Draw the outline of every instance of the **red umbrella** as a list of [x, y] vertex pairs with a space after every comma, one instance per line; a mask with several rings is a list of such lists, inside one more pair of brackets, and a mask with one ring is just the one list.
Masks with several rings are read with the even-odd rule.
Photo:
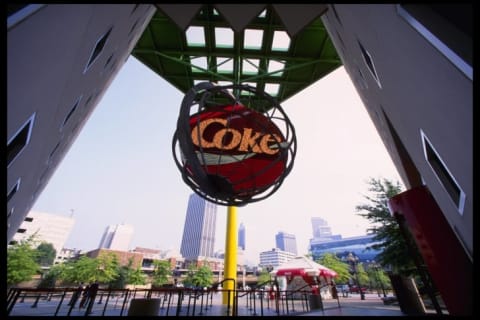
[[337, 277], [338, 274], [334, 271], [306, 257], [297, 257], [291, 260], [280, 266], [274, 271], [276, 276], [293, 276], [297, 275], [304, 276], [304, 275], [311, 276], [335, 277]]

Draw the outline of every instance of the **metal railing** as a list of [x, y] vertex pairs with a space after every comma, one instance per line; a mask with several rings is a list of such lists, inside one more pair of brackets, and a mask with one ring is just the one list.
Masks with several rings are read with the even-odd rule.
[[[158, 316], [203, 316], [207, 315], [236, 316], [267, 316], [292, 315], [309, 311], [306, 292], [301, 299], [295, 297], [303, 288], [292, 291], [279, 291], [277, 283], [270, 281], [249, 290], [231, 290], [211, 288], [163, 288], [141, 289], [101, 289], [85, 303], [84, 308], [78, 308], [81, 297], [75, 298], [76, 288], [54, 288], [48, 289], [26, 288], [11, 288], [7, 293], [7, 315], [18, 316], [86, 316], [94, 315], [109, 316], [126, 316], [130, 307], [131, 299], [158, 299], [160, 304]], [[265, 290], [266, 284], [277, 285], [275, 290]], [[229, 298], [228, 303], [223, 304], [222, 295], [226, 292]]]

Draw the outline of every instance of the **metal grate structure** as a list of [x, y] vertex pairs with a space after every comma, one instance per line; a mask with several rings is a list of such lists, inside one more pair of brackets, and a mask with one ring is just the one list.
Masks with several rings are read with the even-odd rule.
[[157, 5], [158, 9], [134, 48], [132, 55], [170, 83], [184, 93], [198, 83], [206, 81], [224, 85], [248, 84], [260, 92], [265, 92], [274, 97], [280, 103], [307, 87], [342, 65], [341, 61], [319, 15], [300, 30], [294, 34], [284, 26], [274, 5], [260, 6], [261, 11], [250, 20], [243, 28], [231, 27], [234, 23], [224, 18], [220, 5], [204, 5], [198, 5], [198, 9], [189, 22], [183, 24], [165, 13], [167, 5]]

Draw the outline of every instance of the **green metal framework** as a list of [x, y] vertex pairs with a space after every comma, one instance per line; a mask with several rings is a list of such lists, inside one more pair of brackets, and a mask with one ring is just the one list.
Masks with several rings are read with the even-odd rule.
[[[158, 9], [132, 52], [132, 55], [181, 91], [185, 93], [198, 82], [205, 81], [216, 82], [221, 85], [246, 83], [261, 91], [265, 91], [277, 99], [279, 103], [294, 95], [342, 65], [341, 61], [319, 16], [291, 38], [288, 48], [283, 50], [271, 49], [275, 31], [287, 31], [272, 6], [267, 5], [264, 12], [252, 20], [242, 32], [233, 32], [233, 42], [232, 46], [216, 45], [215, 28], [230, 28], [229, 24], [215, 9], [213, 5], [204, 5], [190, 23], [189, 27], [203, 27], [205, 43], [192, 43], [187, 41], [187, 32], [183, 31], [166, 15]], [[261, 45], [254, 48], [244, 46], [245, 30], [262, 30], [263, 34]], [[277, 84], [278, 92], [269, 92], [266, 87]], [[207, 63], [202, 67], [195, 62], [201, 58]], [[231, 70], [220, 70], [228, 63], [232, 66]], [[277, 69], [272, 70], [268, 65], [276, 62]], [[249, 71], [245, 70], [248, 63]]]

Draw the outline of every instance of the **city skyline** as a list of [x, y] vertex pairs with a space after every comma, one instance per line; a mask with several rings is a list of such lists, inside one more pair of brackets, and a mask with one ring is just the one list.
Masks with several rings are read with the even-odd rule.
[[[106, 225], [122, 222], [134, 225], [136, 231], [131, 245], [167, 250], [179, 248], [188, 200], [191, 189], [183, 183], [171, 153], [171, 143], [183, 94], [131, 56], [124, 65], [38, 199], [32, 209], [57, 214], [68, 213], [74, 208], [76, 223], [65, 246], [89, 251], [96, 248]], [[347, 236], [364, 235], [369, 222], [355, 214], [355, 206], [363, 202], [368, 188], [366, 181], [371, 177], [382, 177], [401, 181], [395, 168], [344, 68], [340, 67], [332, 73], [281, 104], [296, 129], [298, 148], [294, 166], [280, 189], [268, 199], [238, 208], [238, 219], [248, 228], [245, 257], [249, 261], [258, 263], [259, 253], [272, 248], [275, 233], [280, 230], [297, 235], [298, 255], [307, 254], [311, 233], [311, 216], [321, 216], [328, 220], [333, 232]], [[223, 251], [225, 246], [226, 207], [218, 206], [215, 251]]]

